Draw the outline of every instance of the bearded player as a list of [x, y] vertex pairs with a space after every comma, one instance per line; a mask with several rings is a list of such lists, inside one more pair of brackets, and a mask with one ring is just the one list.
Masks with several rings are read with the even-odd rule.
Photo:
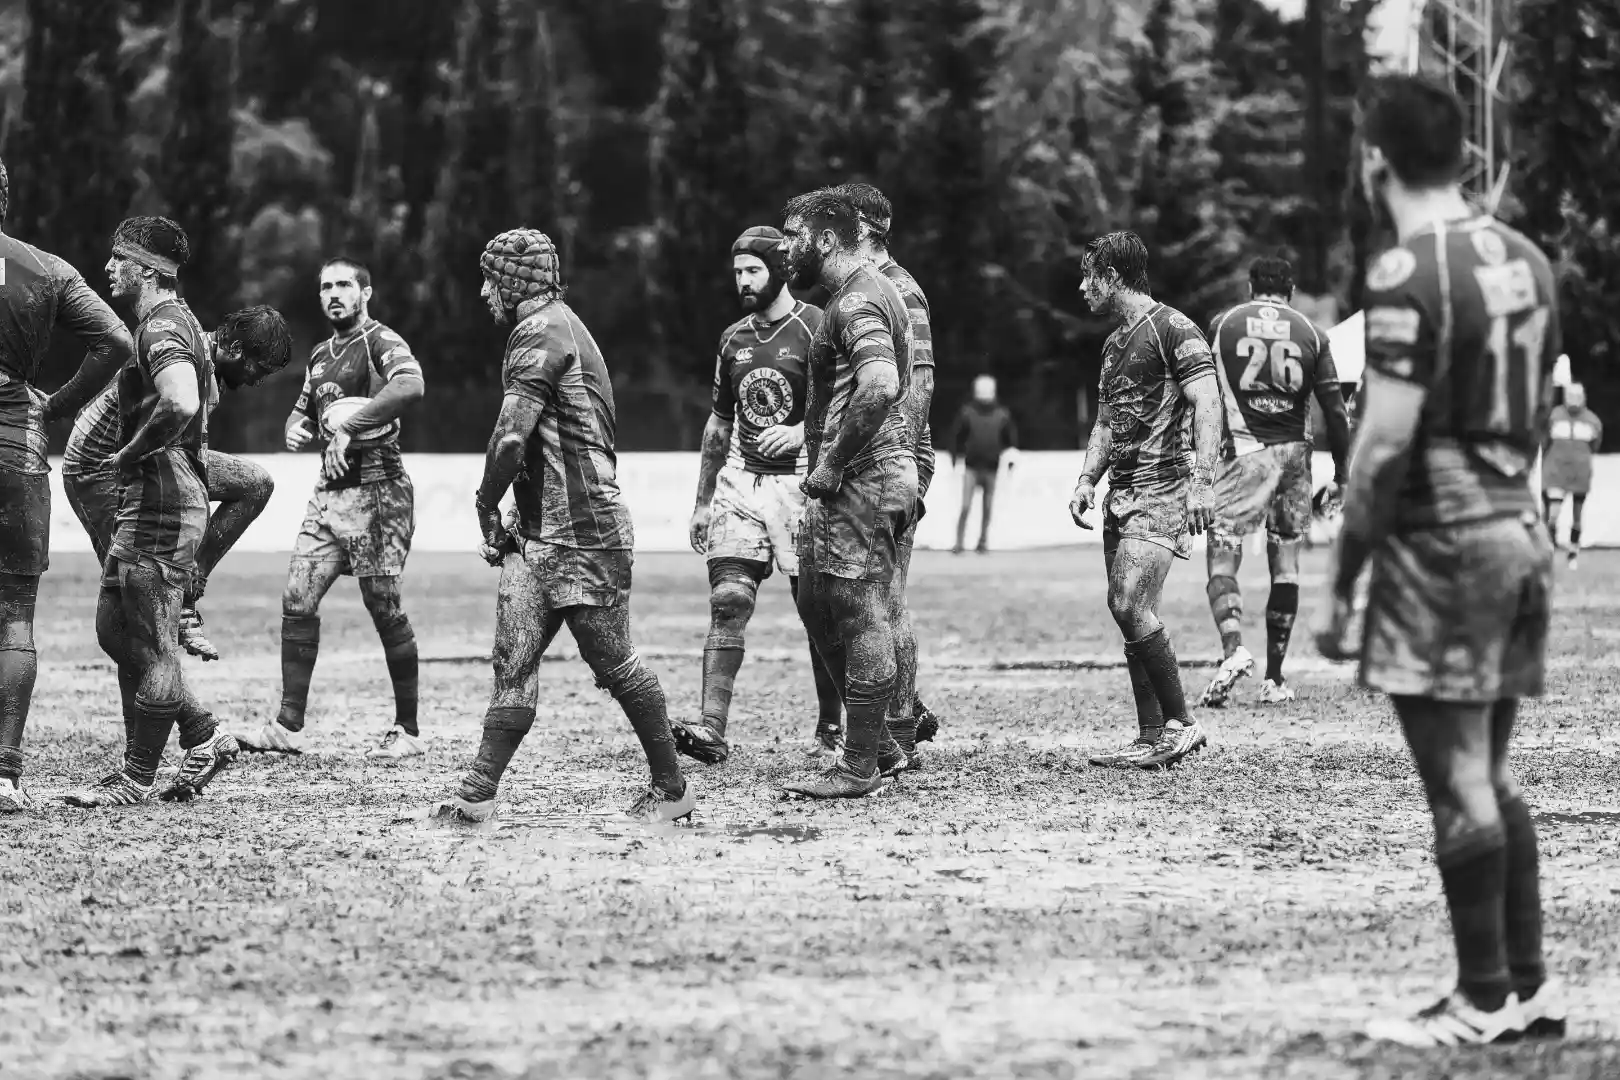
[[1221, 640], [1224, 661], [1199, 701], [1203, 706], [1223, 707], [1237, 681], [1253, 671], [1254, 659], [1242, 642], [1242, 597], [1237, 578], [1247, 537], [1264, 526], [1271, 583], [1265, 616], [1267, 639], [1265, 678], [1258, 695], [1262, 703], [1279, 704], [1295, 698], [1281, 673], [1298, 610], [1299, 554], [1309, 535], [1312, 517], [1312, 448], [1309, 417], [1312, 396], [1321, 407], [1335, 470], [1333, 482], [1323, 497], [1335, 499], [1345, 480], [1350, 439], [1349, 422], [1328, 340], [1305, 316], [1291, 306], [1294, 270], [1286, 258], [1258, 258], [1250, 267], [1250, 299], [1217, 317], [1210, 334], [1225, 414], [1227, 438], [1214, 489], [1214, 516], [1207, 538], [1208, 597]]
[[[651, 784], [628, 811], [631, 818], [648, 823], [675, 821], [692, 814], [696, 796], [681, 771], [659, 681], [638, 656], [630, 636], [629, 601], [634, 530], [616, 481], [616, 418], [611, 378], [598, 347], [580, 319], [565, 302], [557, 251], [545, 233], [521, 227], [496, 236], [481, 254], [482, 294], [497, 324], [513, 327], [502, 369], [504, 396], [475, 501], [486, 561], [501, 566], [493, 655], [494, 687], [477, 758], [462, 780], [457, 795], [438, 804], [433, 817], [446, 822], [481, 822], [493, 815], [500, 779], [535, 718], [540, 659], [558, 631], [566, 624], [599, 686], [615, 697], [641, 742], [651, 771]], [[498, 503], [513, 488], [517, 512], [516, 533], [507, 532]]]
[[372, 286], [368, 268], [352, 260], [337, 257], [320, 270], [320, 297], [334, 334], [312, 352], [301, 393], [286, 425], [286, 447], [294, 452], [311, 444], [320, 432], [327, 439], [320, 474], [295, 545], [283, 598], [282, 643], [282, 699], [277, 719], [240, 738], [244, 750], [300, 754], [308, 695], [320, 641], [319, 603], [340, 575], [356, 576], [362, 599], [381, 640], [395, 698], [395, 723], [365, 755], [370, 760], [395, 761], [425, 753], [418, 726], [418, 653], [413, 628], [403, 609], [400, 583], [414, 532], [414, 491], [399, 450], [399, 416], [425, 393], [422, 367], [402, 337], [369, 315]]
[[[723, 332], [718, 349], [710, 418], [705, 427], [690, 538], [694, 550], [707, 556], [712, 620], [704, 651], [702, 713], [698, 722], [673, 726], [678, 750], [707, 764], [721, 764], [730, 753], [725, 734], [734, 683], [743, 659], [745, 630], [753, 612], [758, 588], [774, 567], [786, 575], [795, 600], [799, 591], [799, 566], [795, 546], [806, 499], [799, 486], [804, 470], [805, 366], [811, 340], [823, 317], [820, 309], [795, 300], [782, 275], [783, 238], [779, 230], [763, 225], [746, 230], [732, 245], [733, 274], [746, 316]], [[836, 687], [812, 645], [810, 652], [819, 709], [812, 753], [835, 753], [841, 730], [841, 704]]]
[[1542, 493], [1545, 519], [1556, 542], [1558, 518], [1566, 498], [1571, 502], [1572, 514], [1567, 557], [1571, 569], [1576, 568], [1581, 542], [1584, 504], [1590, 490], [1593, 458], [1602, 444], [1603, 430], [1601, 419], [1586, 406], [1584, 385], [1572, 383], [1565, 388], [1564, 402], [1551, 410], [1546, 432], [1542, 470]]
[[[107, 267], [113, 299], [130, 307], [137, 319], [135, 358], [118, 374], [119, 445], [110, 463], [124, 481], [103, 571], [96, 630], [102, 648], [117, 666], [126, 722], [126, 749], [123, 766], [89, 788], [66, 794], [65, 801], [79, 807], [133, 806], [158, 798], [186, 801], [197, 796], [238, 756], [238, 744], [194, 698], [186, 685], [178, 640], [180, 608], [197, 567], [197, 553], [209, 518], [204, 456], [207, 437], [207, 398], [215, 391], [214, 354], [206, 335], [178, 294], [178, 270], [189, 258], [189, 240], [178, 224], [160, 217], [127, 218], [116, 230]], [[160, 793], [154, 775], [168, 738], [177, 726], [184, 756], [177, 774]]]
[[1095, 484], [1108, 472], [1111, 486], [1103, 506], [1103, 544], [1110, 610], [1120, 629], [1138, 716], [1138, 737], [1118, 749], [1091, 757], [1093, 766], [1146, 769], [1171, 766], [1208, 743], [1204, 730], [1188, 709], [1174, 649], [1157, 611], [1171, 560], [1190, 556], [1190, 537], [1207, 528], [1213, 514], [1212, 491], [1222, 432], [1220, 393], [1210, 348], [1192, 320], [1151, 297], [1146, 246], [1134, 232], [1115, 232], [1095, 240], [1087, 252], [1082, 290], [1092, 310], [1109, 315], [1118, 325], [1105, 344], [1101, 367], [1100, 404], [1082, 473], [1070, 503], [1071, 516], [1080, 528], [1092, 528], [1083, 516], [1096, 501]]
[[1318, 641], [1327, 656], [1344, 660], [1359, 651], [1347, 640], [1356, 583], [1369, 562], [1372, 572], [1359, 650], [1361, 685], [1389, 693], [1413, 756], [1435, 826], [1435, 853], [1460, 968], [1455, 990], [1427, 1010], [1370, 1024], [1372, 1037], [1418, 1047], [1476, 1044], [1565, 1032], [1565, 1012], [1557, 987], [1547, 982], [1542, 946], [1537, 839], [1532, 818], [1506, 758], [1520, 698], [1542, 694], [1554, 551], [1530, 484], [1560, 338], [1555, 277], [1545, 257], [1526, 237], [1470, 207], [1458, 184], [1464, 161], [1465, 109], [1450, 87], [1408, 76], [1373, 79], [1362, 100], [1360, 174], [1366, 193], [1391, 216], [1399, 244], [1375, 261], [1367, 276], [1365, 396], [1332, 572], [1332, 619]]
[[888, 729], [908, 756], [908, 768], [921, 767], [916, 743], [933, 740], [938, 728], [938, 718], [925, 706], [916, 691], [917, 643], [905, 596], [917, 525], [925, 512], [924, 501], [936, 468], [929, 417], [934, 387], [935, 361], [932, 345], [930, 309], [925, 295], [911, 274], [894, 259], [888, 250], [893, 214], [891, 204], [879, 189], [869, 184], [856, 182], [840, 185], [837, 190], [854, 205], [859, 215], [860, 235], [858, 253], [894, 284], [906, 303], [911, 333], [911, 386], [902, 405], [911, 428], [918, 475], [918, 508], [909, 528], [897, 540], [897, 559], [890, 597], [890, 615], [896, 643], [897, 687], [888, 718]]
[[823, 189], [793, 198], [785, 210], [790, 285], [800, 289], [821, 284], [832, 296], [812, 347], [805, 427], [810, 469], [802, 484], [809, 499], [799, 541], [801, 616], [841, 692], [847, 716], [842, 755], [819, 776], [785, 785], [786, 791], [815, 798], [861, 797], [879, 790], [885, 777], [906, 769], [909, 759], [888, 732], [887, 717], [897, 675], [891, 592], [900, 555], [900, 539], [912, 527], [917, 505], [915, 434], [903, 405], [910, 385], [911, 327], [905, 301], [894, 284], [859, 254], [859, 211], [835, 189]]
[[[205, 448], [203, 460], [210, 502], [219, 504], [211, 515], [197, 554], [197, 568], [184, 599], [180, 617], [179, 643], [187, 652], [207, 660], [217, 660], [220, 654], [204, 634], [196, 603], [204, 592], [210, 572], [266, 508], [275, 486], [267, 470], [240, 457]], [[65, 447], [62, 469], [66, 498], [91, 540], [98, 561], [104, 561], [113, 535], [121, 482], [111, 463], [121, 437], [117, 382], [113, 383], [79, 413]], [[258, 306], [231, 313], [206, 339], [213, 356], [215, 384], [203, 406], [211, 415], [224, 391], [252, 386], [285, 367], [291, 356], [291, 338], [284, 318], [272, 307]]]
[[[48, 569], [51, 511], [45, 421], [76, 412], [133, 354], [133, 341], [119, 318], [69, 263], [0, 232], [0, 411], [0, 814], [30, 810], [36, 805], [20, 784], [24, 762], [22, 743], [37, 671], [33, 626], [39, 578]], [[90, 350], [79, 370], [57, 393], [47, 398], [33, 387], [55, 327], [65, 326]], [[4, 224], [9, 206], [9, 175], [0, 162], [0, 227]]]

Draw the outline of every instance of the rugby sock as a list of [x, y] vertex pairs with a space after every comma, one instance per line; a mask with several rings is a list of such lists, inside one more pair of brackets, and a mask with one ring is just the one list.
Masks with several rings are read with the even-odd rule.
[[21, 777], [25, 758], [23, 751], [18, 746], [0, 746], [0, 779], [7, 779], [16, 780]]
[[812, 642], [809, 649], [818, 705], [818, 728], [836, 728], [840, 726], [843, 710], [843, 705], [838, 685]]
[[620, 705], [641, 743], [648, 762], [653, 784], [666, 793], [677, 796], [686, 789], [668, 719], [666, 698], [657, 677], [641, 663], [639, 657], [633, 656], [597, 683], [608, 690]]
[[1580, 526], [1576, 525], [1572, 525], [1569, 534], [1569, 546], [1573, 549], [1577, 549], [1580, 547], [1582, 530]]
[[1150, 682], [1165, 720], [1187, 721], [1188, 713], [1176, 656], [1165, 629], [1162, 625], [1149, 635], [1133, 643]]
[[1504, 903], [1507, 957], [1514, 989], [1522, 1000], [1534, 996], [1546, 979], [1542, 948], [1542, 913], [1539, 889], [1539, 859], [1536, 833], [1530, 813], [1522, 798], [1516, 797], [1498, 804], [1504, 825], [1507, 861]]
[[707, 638], [703, 655], [702, 682], [702, 719], [723, 737], [725, 733], [736, 678], [744, 658], [744, 640], [742, 636], [711, 631]]
[[277, 722], [289, 731], [300, 731], [304, 725], [304, 717], [312, 676], [319, 650], [320, 630], [320, 616], [284, 616], [282, 624], [282, 701]]
[[152, 784], [162, 755], [182, 708], [180, 701], [153, 702], [137, 696], [134, 703], [135, 736], [125, 751], [125, 770], [130, 778], [143, 785]]
[[393, 687], [396, 706], [396, 725], [412, 736], [418, 736], [418, 649], [412, 626], [407, 616], [401, 611], [377, 626], [384, 649], [386, 661]]
[[1139, 738], [1156, 741], [1164, 727], [1164, 716], [1145, 663], [1133, 647], [1134, 643], [1127, 643], [1125, 648], [1127, 665], [1136, 707], [1139, 729]]
[[0, 760], [0, 776], [20, 777], [21, 751], [14, 748], [20, 747], [29, 713], [37, 672], [37, 654], [32, 644], [24, 646], [16, 645], [0, 646], [0, 751], [8, 749], [17, 752], [17, 772], [6, 772], [4, 760]]
[[1242, 643], [1241, 625], [1242, 617], [1242, 594], [1237, 579], [1229, 575], [1214, 575], [1207, 581], [1206, 593], [1220, 636], [1224, 657], [1230, 657]]
[[190, 693], [185, 693], [178, 704], [179, 710], [177, 717], [180, 745], [183, 750], [188, 750], [208, 741], [217, 731], [217, 721], [213, 714], [201, 706]]
[[886, 714], [894, 688], [894, 676], [891, 672], [888, 678], [870, 684], [850, 679], [847, 684], [845, 698], [847, 721], [843, 758], [846, 768], [860, 776], [868, 776], [874, 771], [880, 745], [891, 741], [886, 724]]
[[1283, 680], [1282, 671], [1298, 609], [1299, 588], [1297, 583], [1274, 583], [1269, 594], [1266, 611], [1267, 645], [1266, 679], [1281, 684]]
[[139, 681], [139, 673], [121, 664], [118, 670], [118, 677], [126, 742], [126, 749], [135, 744], [138, 721], [135, 705]]
[[1508, 860], [1503, 826], [1493, 825], [1454, 840], [1435, 854], [1449, 911], [1459, 968], [1458, 987], [1476, 1007], [1489, 1012], [1501, 1007], [1512, 987], [1506, 946], [1505, 896]]
[[460, 783], [459, 794], [465, 801], [481, 802], [494, 798], [501, 779], [516, 751], [534, 723], [536, 710], [529, 708], [491, 706], [486, 713], [478, 756]]

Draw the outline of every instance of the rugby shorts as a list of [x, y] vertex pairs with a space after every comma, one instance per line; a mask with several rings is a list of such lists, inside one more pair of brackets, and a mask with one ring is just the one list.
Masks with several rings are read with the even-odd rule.
[[1311, 446], [1304, 441], [1272, 444], [1223, 462], [1217, 471], [1213, 490], [1214, 514], [1207, 541], [1213, 547], [1239, 551], [1245, 538], [1264, 527], [1270, 540], [1283, 542], [1303, 540], [1308, 535], [1312, 516]]
[[1150, 542], [1170, 550], [1176, 558], [1188, 559], [1191, 551], [1190, 520], [1188, 505], [1189, 479], [1182, 478], [1121, 487], [1110, 487], [1103, 500], [1102, 535], [1105, 556], [1116, 552], [1121, 540], [1128, 539]]
[[66, 499], [91, 540], [98, 563], [105, 564], [116, 524], [122, 484], [116, 472], [108, 469], [99, 469], [91, 472], [64, 473], [63, 480]]
[[918, 509], [916, 461], [909, 453], [885, 458], [844, 474], [839, 490], [826, 498], [808, 500], [799, 539], [799, 557], [803, 569], [844, 579], [888, 583], [895, 578], [903, 538], [912, 532]]
[[293, 561], [339, 566], [339, 573], [361, 577], [396, 577], [404, 571], [414, 533], [414, 489], [408, 475], [399, 476], [332, 490], [318, 487], [310, 498], [292, 556]]
[[575, 607], [615, 607], [629, 602], [632, 581], [633, 553], [630, 549], [585, 550], [529, 539], [521, 541], [522, 564], [537, 587], [535, 591], [549, 612]]
[[171, 587], [188, 588], [197, 568], [196, 558], [209, 518], [209, 503], [205, 482], [187, 453], [173, 447], [141, 462], [138, 472], [123, 479], [112, 535], [104, 565], [103, 587], [119, 588], [118, 564], [153, 563]]
[[708, 559], [742, 559], [765, 563], [768, 577], [772, 561], [784, 575], [798, 575], [797, 537], [804, 518], [806, 499], [800, 487], [801, 475], [756, 473], [734, 466], [725, 466], [719, 472], [712, 501], [706, 553]]
[[42, 575], [49, 567], [49, 550], [51, 494], [48, 472], [23, 472], [0, 468], [0, 573], [33, 577]]

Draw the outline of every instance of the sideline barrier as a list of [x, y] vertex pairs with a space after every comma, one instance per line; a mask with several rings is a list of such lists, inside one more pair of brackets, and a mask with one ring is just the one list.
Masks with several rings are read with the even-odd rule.
[[[1021, 453], [1016, 468], [1001, 470], [989, 543], [997, 551], [1100, 542], [1101, 509], [1091, 511], [1092, 531], [1075, 527], [1066, 508], [1085, 455], [1080, 450]], [[634, 520], [638, 551], [688, 551], [687, 532], [699, 460], [696, 452], [646, 452], [619, 454], [619, 479]], [[406, 465], [416, 489], [415, 551], [474, 551], [479, 541], [471, 503], [484, 466], [482, 454], [406, 454]], [[318, 473], [319, 457], [316, 453], [244, 455], [267, 469], [277, 482], [270, 505], [237, 546], [236, 551], [289, 552]], [[1612, 493], [1620, 493], [1620, 455], [1602, 455], [1594, 463], [1594, 493], [1584, 510], [1584, 542], [1589, 546], [1620, 546], [1620, 519]], [[961, 480], [940, 455], [941, 468], [927, 498], [928, 512], [918, 530], [917, 547], [948, 550], [954, 542], [961, 492]], [[63, 495], [59, 458], [52, 461], [52, 550], [64, 552], [90, 552], [90, 543]], [[1331, 479], [1331, 458], [1323, 452], [1314, 456], [1313, 469], [1318, 487]], [[978, 541], [979, 510], [975, 504], [965, 537], [969, 547]]]

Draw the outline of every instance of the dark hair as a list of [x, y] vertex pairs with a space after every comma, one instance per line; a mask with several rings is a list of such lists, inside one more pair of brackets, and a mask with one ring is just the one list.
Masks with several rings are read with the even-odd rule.
[[240, 343], [245, 357], [251, 359], [257, 367], [271, 372], [281, 370], [290, 362], [292, 355], [292, 339], [286, 321], [279, 311], [267, 305], [259, 305], [229, 313], [223, 320], [219, 328], [220, 344]]
[[839, 185], [834, 189], [854, 206], [858, 214], [870, 228], [873, 242], [880, 245], [887, 244], [893, 213], [892, 204], [881, 190], [865, 182], [854, 181]]
[[1137, 234], [1128, 230], [1109, 233], [1097, 238], [1088, 247], [1085, 259], [1085, 270], [1094, 273], [1108, 268], [1116, 271], [1124, 288], [1145, 294], [1151, 292], [1147, 270], [1148, 254], [1145, 244]]
[[1461, 172], [1464, 156], [1465, 111], [1461, 100], [1449, 86], [1430, 78], [1410, 75], [1383, 75], [1372, 78], [1361, 95], [1361, 135], [1366, 145], [1379, 149], [1402, 184], [1418, 188], [1443, 186], [1456, 181]]
[[1249, 279], [1252, 291], [1256, 294], [1272, 295], [1290, 297], [1294, 289], [1293, 267], [1288, 259], [1278, 256], [1264, 256], [1254, 260], [1249, 269]]
[[801, 216], [814, 233], [830, 230], [838, 240], [841, 248], [852, 248], [859, 240], [858, 211], [851, 200], [835, 188], [822, 188], [793, 197], [784, 208], [784, 220]]
[[340, 255], [327, 260], [319, 267], [322, 274], [327, 269], [334, 266], [348, 267], [352, 272], [357, 285], [362, 289], [371, 287], [372, 281], [369, 269], [365, 264], [355, 259]]
[[[189, 260], [191, 252], [188, 238], [184, 230], [172, 220], [157, 216], [139, 216], [124, 219], [114, 231], [112, 245], [126, 244], [137, 246], [176, 263], [177, 267], [184, 266]], [[157, 282], [161, 287], [173, 289], [178, 287], [177, 276], [157, 271]]]

